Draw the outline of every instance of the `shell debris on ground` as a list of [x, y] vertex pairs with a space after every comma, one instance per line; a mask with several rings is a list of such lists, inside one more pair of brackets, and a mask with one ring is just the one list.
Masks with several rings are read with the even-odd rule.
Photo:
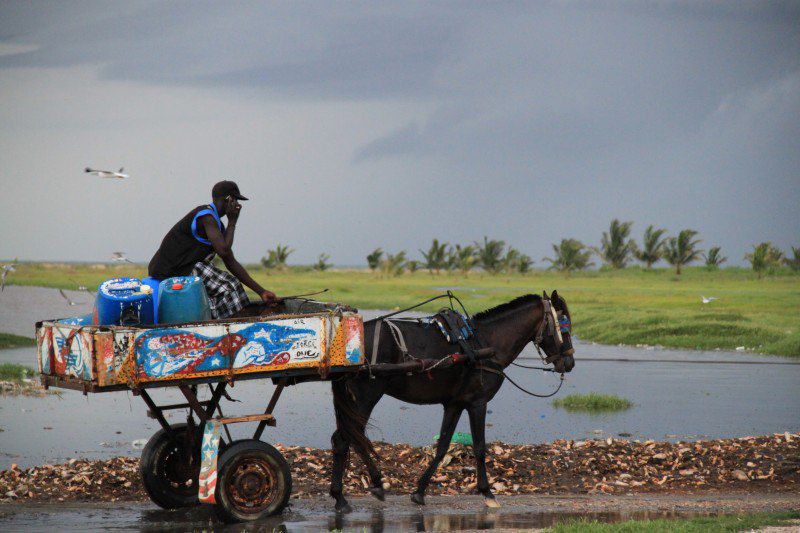
[[[772, 435], [690, 442], [639, 442], [609, 438], [583, 441], [562, 440], [536, 445], [513, 445], [496, 442], [488, 445], [488, 469], [493, 490], [497, 495], [655, 492], [699, 492], [711, 490], [743, 490], [755, 492], [776, 492], [797, 491], [800, 480], [800, 435], [787, 432]], [[16, 466], [0, 472], [0, 499], [11, 500], [60, 501], [76, 500], [91, 501], [142, 500], [148, 499], [141, 485], [138, 458], [119, 457], [108, 460], [72, 460], [67, 463], [21, 469]], [[375, 446], [384, 475], [384, 485], [390, 493], [406, 494], [413, 491], [417, 478], [434, 453], [433, 446], [419, 447], [378, 442]], [[315, 448], [276, 445], [292, 465], [294, 498], [325, 495], [328, 490], [331, 460], [330, 451]], [[477, 486], [474, 458], [470, 446], [453, 444], [429, 487], [429, 494], [474, 494]], [[359, 495], [368, 495], [369, 479], [360, 463], [352, 463], [346, 477], [347, 491]]]

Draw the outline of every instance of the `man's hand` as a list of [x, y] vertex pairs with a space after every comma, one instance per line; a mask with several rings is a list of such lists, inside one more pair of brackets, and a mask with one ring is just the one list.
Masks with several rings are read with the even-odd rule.
[[236, 198], [228, 197], [226, 204], [226, 213], [229, 223], [235, 223], [238, 219], [240, 212], [242, 206], [241, 205]]
[[278, 299], [274, 293], [268, 290], [264, 290], [260, 295], [263, 302], [269, 304], [278, 304]]

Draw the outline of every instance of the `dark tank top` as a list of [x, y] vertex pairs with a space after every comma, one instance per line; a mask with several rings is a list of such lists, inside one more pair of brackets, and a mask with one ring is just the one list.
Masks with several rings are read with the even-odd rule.
[[207, 215], [214, 217], [223, 233], [225, 229], [217, 214], [213, 204], [198, 206], [188, 213], [171, 228], [162, 241], [160, 247], [150, 261], [148, 268], [149, 276], [158, 280], [179, 276], [188, 276], [196, 263], [205, 259], [215, 251], [208, 240], [201, 218]]

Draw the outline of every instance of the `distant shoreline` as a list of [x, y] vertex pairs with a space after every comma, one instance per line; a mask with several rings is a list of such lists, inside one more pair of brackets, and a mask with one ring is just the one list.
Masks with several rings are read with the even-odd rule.
[[[649, 346], [684, 349], [726, 350], [800, 357], [800, 290], [800, 276], [785, 274], [760, 278], [750, 270], [731, 268], [709, 271], [701, 267], [686, 268], [680, 277], [669, 271], [634, 268], [580, 272], [571, 275], [539, 270], [523, 275], [472, 273], [468, 276], [444, 273], [435, 275], [420, 271], [393, 277], [382, 276], [365, 269], [317, 271], [292, 267], [282, 271], [267, 271], [261, 266], [251, 269], [255, 280], [279, 294], [298, 294], [330, 288], [323, 298], [349, 304], [362, 309], [401, 309], [452, 289], [471, 313], [494, 306], [526, 293], [557, 290], [569, 303], [575, 334], [582, 340], [608, 345]], [[13, 286], [60, 288], [82, 305], [68, 308], [59, 295], [41, 297], [49, 301], [45, 309], [30, 309], [26, 297], [18, 296], [17, 310], [27, 313], [28, 322], [10, 330], [2, 319], [0, 331], [31, 335], [34, 321], [57, 316], [74, 316], [91, 311], [90, 294], [76, 290], [80, 287], [92, 289], [108, 278], [121, 276], [146, 277], [145, 265], [117, 264], [18, 263], [17, 270], [8, 276], [6, 292], [0, 294], [0, 317], [13, 322], [18, 320], [6, 303]], [[425, 312], [436, 311], [443, 303], [437, 300], [419, 309]], [[702, 296], [716, 298], [707, 305], [702, 302]], [[51, 308], [54, 315], [40, 315]]]

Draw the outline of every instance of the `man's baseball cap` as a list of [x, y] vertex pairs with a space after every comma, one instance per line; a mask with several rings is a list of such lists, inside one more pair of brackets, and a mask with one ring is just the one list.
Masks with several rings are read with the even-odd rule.
[[224, 180], [215, 184], [212, 189], [212, 198], [224, 197], [231, 196], [240, 200], [247, 200], [249, 199], [240, 193], [238, 185], [234, 182], [229, 180]]

